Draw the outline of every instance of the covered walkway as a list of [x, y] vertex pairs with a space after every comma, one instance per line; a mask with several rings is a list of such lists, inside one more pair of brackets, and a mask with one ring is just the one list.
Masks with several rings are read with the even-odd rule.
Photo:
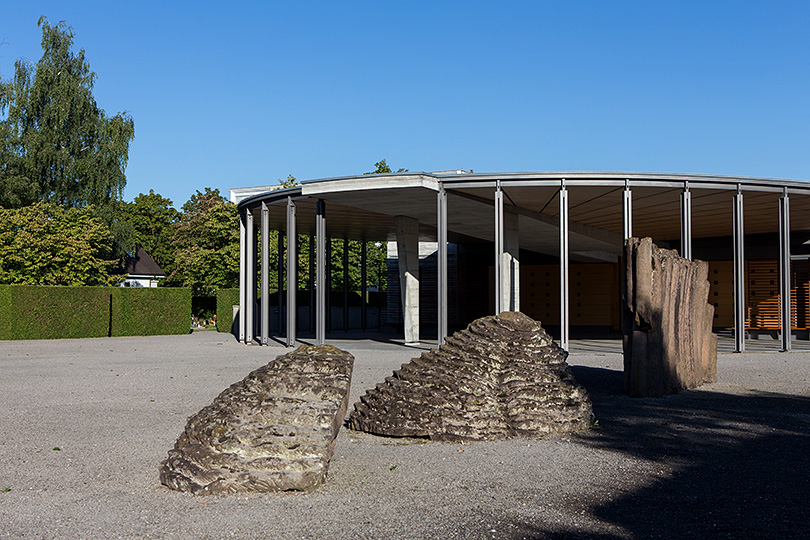
[[[736, 352], [767, 343], [789, 351], [796, 343], [790, 335], [806, 338], [810, 325], [810, 185], [802, 182], [757, 178], [672, 174], [569, 172], [484, 174], [461, 171], [406, 173], [312, 180], [290, 189], [273, 190], [268, 187], [231, 189], [232, 200], [239, 203], [241, 218], [241, 306], [251, 306], [240, 319], [239, 341], [267, 343], [271, 339], [269, 282], [266, 239], [270, 230], [286, 231], [286, 273], [289, 282], [284, 302], [272, 303], [286, 312], [285, 343], [290, 347], [296, 340], [296, 246], [299, 233], [314, 236], [315, 343], [326, 342], [326, 238], [396, 242], [403, 339], [409, 343], [420, 343], [420, 287], [428, 285], [420, 275], [419, 243], [436, 243], [435, 311], [437, 341], [441, 343], [453, 326], [463, 326], [478, 315], [520, 309], [548, 326], [565, 350], [572, 347], [572, 327], [617, 328], [620, 293], [620, 263], [625, 237], [650, 236], [660, 246], [676, 249], [685, 257], [709, 260], [716, 329], [727, 329]], [[451, 276], [448, 267], [448, 245], [464, 246]], [[456, 320], [450, 320], [449, 281], [457, 282]]]

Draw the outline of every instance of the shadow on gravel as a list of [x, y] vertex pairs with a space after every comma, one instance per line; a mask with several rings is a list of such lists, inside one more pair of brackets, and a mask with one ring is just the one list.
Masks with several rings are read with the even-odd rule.
[[579, 439], [585, 445], [621, 452], [632, 457], [674, 465], [674, 474], [607, 501], [598, 501], [589, 509], [594, 518], [625, 530], [627, 534], [593, 536], [580, 531], [545, 528], [543, 524], [514, 523], [520, 532], [516, 538], [574, 539], [663, 538], [810, 539], [810, 397], [751, 391], [743, 396], [705, 390], [689, 391], [659, 399], [633, 399], [623, 394], [623, 373], [612, 370], [574, 366], [575, 376], [590, 392], [599, 426], [593, 433]]

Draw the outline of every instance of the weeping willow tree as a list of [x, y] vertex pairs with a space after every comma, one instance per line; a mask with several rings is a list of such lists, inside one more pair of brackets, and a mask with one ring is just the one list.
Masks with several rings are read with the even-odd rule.
[[90, 68], [83, 49], [73, 53], [73, 30], [63, 22], [52, 26], [44, 16], [37, 22], [42, 31], [42, 58], [34, 65], [24, 60], [16, 61], [13, 80], [0, 82], [0, 119], [0, 126], [0, 207], [21, 207], [38, 200], [54, 203], [65, 207], [104, 206], [121, 198], [126, 182], [125, 171], [130, 143], [134, 137], [134, 122], [125, 112], [109, 117], [96, 103], [92, 91], [96, 75]]

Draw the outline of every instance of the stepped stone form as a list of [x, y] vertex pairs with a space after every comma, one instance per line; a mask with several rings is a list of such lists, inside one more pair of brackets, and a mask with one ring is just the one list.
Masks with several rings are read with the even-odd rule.
[[650, 238], [629, 238], [625, 244], [625, 292], [623, 306], [624, 360], [626, 390], [633, 397], [656, 397], [716, 381], [717, 336], [712, 333], [714, 308], [709, 302], [708, 262], [684, 259], [675, 252], [655, 246]]
[[365, 394], [356, 405], [347, 423], [348, 427], [379, 435], [399, 437], [424, 437], [436, 440], [491, 440], [589, 429], [593, 421], [592, 406], [586, 391], [575, 383], [572, 373], [566, 362], [567, 353], [554, 343], [538, 322], [521, 313], [504, 312], [499, 315], [481, 318], [447, 339], [445, 344], [412, 360]]
[[332, 346], [303, 346], [277, 358], [226, 389], [214, 401], [189, 419], [184, 431], [160, 468], [160, 481], [171, 489], [201, 495], [246, 492], [260, 492], [294, 490], [312, 490], [323, 482], [332, 456], [337, 435], [346, 413], [354, 356]]

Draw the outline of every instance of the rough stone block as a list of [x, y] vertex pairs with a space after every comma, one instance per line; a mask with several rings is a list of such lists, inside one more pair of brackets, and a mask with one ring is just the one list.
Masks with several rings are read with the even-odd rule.
[[337, 435], [346, 413], [354, 357], [348, 353], [331, 346], [302, 346], [296, 350], [277, 358], [226, 389], [214, 401], [189, 419], [184, 432], [160, 467], [160, 481], [169, 488], [201, 495], [244, 492], [260, 492], [294, 490], [312, 490], [322, 483], [327, 473]]
[[481, 318], [447, 339], [445, 344], [414, 359], [363, 396], [346, 422], [350, 428], [379, 435], [399, 437], [423, 437], [439, 440], [490, 440], [584, 430], [591, 426], [593, 418], [591, 402], [585, 390], [577, 385], [566, 361], [567, 353], [554, 343], [538, 322], [521, 313], [505, 312], [499, 315]]

